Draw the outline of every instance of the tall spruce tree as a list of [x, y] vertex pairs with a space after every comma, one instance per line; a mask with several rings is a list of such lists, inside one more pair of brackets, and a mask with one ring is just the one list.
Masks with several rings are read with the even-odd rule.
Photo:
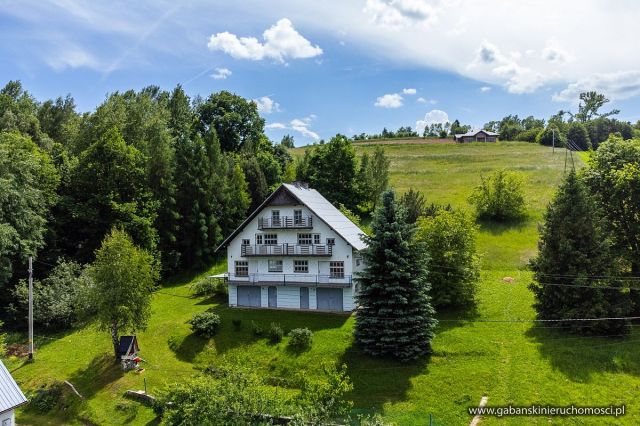
[[624, 291], [620, 282], [605, 278], [615, 275], [610, 249], [610, 243], [600, 228], [601, 219], [584, 183], [572, 171], [561, 185], [545, 214], [545, 221], [541, 228], [539, 244], [539, 255], [531, 262], [535, 282], [530, 285], [535, 297], [534, 307], [539, 319], [568, 320], [552, 322], [553, 325], [584, 334], [626, 334], [630, 330], [626, 321], [617, 320], [605, 321], [574, 321], [580, 318], [600, 318], [623, 317], [631, 311], [632, 305], [628, 292]]
[[366, 268], [357, 279], [360, 288], [357, 298], [359, 308], [356, 313], [355, 339], [366, 353], [375, 356], [391, 356], [404, 361], [413, 360], [428, 353], [437, 323], [428, 293], [429, 285], [426, 280], [426, 271], [422, 260], [425, 253], [421, 245], [413, 243], [414, 227], [406, 223], [404, 209], [396, 202], [394, 191], [388, 190], [382, 196], [381, 204], [374, 214], [372, 225], [373, 236], [364, 238], [368, 245], [363, 253], [366, 263]]

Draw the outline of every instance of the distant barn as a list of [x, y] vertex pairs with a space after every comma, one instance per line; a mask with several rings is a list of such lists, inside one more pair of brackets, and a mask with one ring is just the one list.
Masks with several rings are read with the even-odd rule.
[[454, 134], [454, 140], [458, 142], [496, 142], [500, 134], [484, 130], [475, 130], [462, 134]]

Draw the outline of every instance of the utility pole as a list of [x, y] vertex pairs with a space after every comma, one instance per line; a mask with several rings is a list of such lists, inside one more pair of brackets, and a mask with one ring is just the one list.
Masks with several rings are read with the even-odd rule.
[[28, 358], [30, 361], [33, 360], [33, 343], [34, 339], [33, 332], [33, 273], [32, 256], [29, 256], [29, 285], [28, 318], [28, 332], [29, 336], [28, 345]]

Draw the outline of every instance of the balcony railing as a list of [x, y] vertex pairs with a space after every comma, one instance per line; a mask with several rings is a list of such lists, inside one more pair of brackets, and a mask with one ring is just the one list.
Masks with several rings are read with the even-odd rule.
[[272, 245], [241, 245], [241, 256], [245, 257], [262, 256], [332, 256], [332, 245], [304, 245], [286, 244]]
[[226, 279], [232, 283], [244, 285], [296, 285], [323, 286], [350, 287], [352, 282], [352, 275], [294, 274], [268, 273], [251, 273], [247, 275], [240, 275], [229, 273]]
[[262, 217], [258, 219], [258, 227], [260, 230], [269, 229], [310, 229], [313, 227], [312, 222], [312, 217], [308, 216], [295, 217], [293, 216], [281, 216], [279, 217]]

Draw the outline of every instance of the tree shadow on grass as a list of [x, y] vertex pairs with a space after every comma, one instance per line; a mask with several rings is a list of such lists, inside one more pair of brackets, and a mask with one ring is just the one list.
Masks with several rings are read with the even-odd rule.
[[549, 360], [553, 368], [559, 371], [569, 379], [575, 382], [590, 383], [594, 374], [603, 372], [632, 374], [636, 376], [640, 376], [640, 341], [639, 336], [622, 337], [618, 336], [606, 337], [597, 337], [581, 336], [568, 333], [562, 330], [544, 329], [532, 327], [524, 334], [535, 343], [539, 343], [538, 350], [543, 357]]
[[443, 309], [437, 311], [436, 317], [438, 320], [438, 325], [436, 330], [436, 334], [443, 333], [452, 329], [465, 326], [470, 321], [472, 321], [480, 317], [477, 304], [462, 307]]
[[73, 384], [79, 392], [85, 399], [89, 399], [102, 389], [112, 383], [123, 377], [124, 373], [120, 363], [115, 361], [113, 354], [105, 353], [95, 356], [92, 361], [85, 367], [75, 371], [68, 380]]
[[182, 361], [193, 363], [198, 354], [202, 352], [207, 344], [208, 340], [199, 336], [194, 333], [192, 333], [185, 336], [178, 336], [174, 335], [170, 336], [168, 343], [171, 350], [175, 353], [177, 358]]
[[339, 361], [340, 365], [344, 364], [347, 368], [347, 373], [353, 384], [353, 390], [350, 396], [356, 408], [362, 408], [380, 410], [387, 402], [395, 402], [406, 401], [407, 393], [411, 388], [411, 378], [428, 373], [429, 356], [410, 362], [401, 362], [394, 359], [385, 357], [377, 358], [365, 354], [355, 343], [345, 350]]
[[521, 219], [500, 222], [492, 220], [484, 219], [477, 219], [477, 223], [479, 226], [481, 232], [485, 232], [490, 234], [494, 236], [500, 236], [506, 232], [513, 231], [523, 231], [527, 226], [531, 218], [530, 216], [526, 216]]

